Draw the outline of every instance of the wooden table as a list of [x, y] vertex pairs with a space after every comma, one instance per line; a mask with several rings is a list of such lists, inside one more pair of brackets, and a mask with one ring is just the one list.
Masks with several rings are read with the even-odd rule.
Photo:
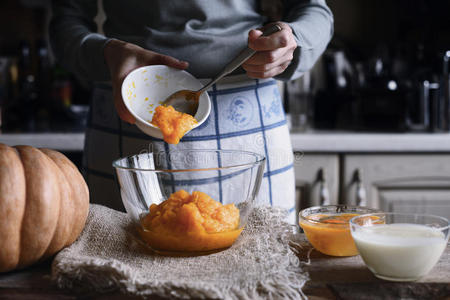
[[348, 257], [333, 257], [324, 255], [317, 251], [312, 249], [309, 243], [305, 242], [301, 244], [303, 248], [299, 255], [300, 260], [309, 264], [304, 266], [309, 272], [310, 278], [303, 290], [306, 295], [311, 299], [348, 299], [369, 300], [382, 299], [386, 300], [393, 299], [431, 299], [435, 300], [444, 299], [450, 300], [450, 247], [447, 247], [437, 264], [427, 276], [415, 282], [404, 282], [406, 283], [384, 281], [375, 277], [368, 269], [365, 265], [360, 256]]
[[[361, 300], [368, 299], [446, 299], [450, 300], [450, 247], [446, 248], [445, 252], [436, 266], [426, 277], [416, 282], [398, 283], [379, 280], [367, 269], [359, 256], [340, 258], [326, 256], [312, 249], [304, 239], [300, 244], [300, 250], [298, 254], [300, 261], [300, 267], [304, 268], [310, 273], [310, 279], [302, 290], [311, 300], [324, 299], [357, 299]], [[117, 290], [104, 294], [92, 293], [78, 294], [65, 290], [59, 290], [51, 281], [50, 260], [25, 270], [6, 273], [0, 275], [0, 299], [112, 299], [142, 299], [137, 297], [120, 294]]]

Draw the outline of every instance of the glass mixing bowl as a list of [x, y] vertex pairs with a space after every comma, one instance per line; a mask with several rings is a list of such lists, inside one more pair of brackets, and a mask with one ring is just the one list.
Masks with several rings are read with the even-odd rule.
[[127, 213], [136, 224], [141, 237], [155, 252], [168, 255], [194, 255], [210, 253], [227, 248], [236, 240], [245, 226], [261, 184], [263, 178], [265, 157], [251, 152], [231, 150], [202, 150], [178, 150], [167, 152], [143, 153], [119, 159], [113, 162], [120, 187], [121, 198]]
[[324, 206], [316, 206], [303, 209], [299, 214], [299, 225], [303, 230], [308, 240], [317, 251], [332, 256], [353, 256], [358, 254], [356, 247], [350, 233], [349, 221], [352, 217], [363, 214], [379, 212], [379, 210], [364, 207], [345, 205], [328, 205]]

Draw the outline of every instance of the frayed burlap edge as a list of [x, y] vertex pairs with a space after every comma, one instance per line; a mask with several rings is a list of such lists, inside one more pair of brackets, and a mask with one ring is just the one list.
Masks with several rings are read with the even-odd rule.
[[[307, 299], [301, 290], [308, 279], [308, 274], [302, 270], [301, 263], [295, 253], [291, 251], [289, 245], [294, 234], [294, 227], [283, 221], [287, 213], [284, 209], [265, 207], [257, 207], [252, 214], [254, 226], [246, 228], [247, 234], [258, 230], [258, 225], [271, 224], [275, 232], [279, 233], [278, 238], [286, 248], [284, 253], [288, 256], [288, 264], [284, 270], [274, 275], [268, 280], [252, 282], [247, 282], [239, 287], [223, 284], [219, 287], [206, 290], [199, 282], [197, 287], [190, 284], [186, 285], [181, 282], [176, 283], [170, 282], [144, 282], [135, 276], [130, 268], [125, 264], [117, 260], [97, 257], [78, 259], [70, 257], [70, 247], [62, 251], [69, 251], [67, 256], [63, 261], [55, 259], [52, 268], [52, 280], [61, 288], [73, 290], [81, 293], [86, 292], [94, 292], [102, 293], [119, 290], [123, 293], [145, 297], [152, 295], [170, 298], [188, 299], [192, 298], [205, 299]], [[264, 220], [257, 218], [264, 216]], [[267, 210], [272, 210], [268, 214]]]

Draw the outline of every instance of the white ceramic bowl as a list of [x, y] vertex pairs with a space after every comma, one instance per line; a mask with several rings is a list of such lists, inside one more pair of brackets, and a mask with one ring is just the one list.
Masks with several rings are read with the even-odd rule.
[[[168, 67], [164, 65], [152, 65], [136, 69], [129, 74], [123, 82], [121, 92], [125, 105], [133, 116], [136, 118], [136, 126], [142, 131], [148, 135], [162, 139], [163, 137], [159, 128], [151, 123], [156, 106], [160, 105], [170, 94], [182, 89], [198, 90], [203, 86], [200, 81], [190, 74], [188, 72]], [[198, 122], [194, 127], [198, 127], [208, 118], [211, 108], [211, 103], [208, 95], [205, 91], [201, 96], [199, 100], [199, 107], [194, 117]]]

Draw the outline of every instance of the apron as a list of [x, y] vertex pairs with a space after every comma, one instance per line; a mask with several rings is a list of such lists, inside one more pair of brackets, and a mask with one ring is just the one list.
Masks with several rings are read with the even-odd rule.
[[[207, 90], [212, 104], [210, 116], [205, 122], [185, 135], [177, 145], [170, 145], [159, 139], [145, 135], [136, 126], [120, 121], [114, 107], [111, 86], [106, 84], [98, 84], [94, 89], [86, 134], [83, 162], [83, 171], [90, 190], [91, 202], [104, 205], [117, 210], [124, 210], [112, 163], [115, 159], [140, 153], [144, 151], [153, 152], [187, 149], [220, 149], [249, 151], [264, 155], [266, 159], [264, 175], [257, 199], [257, 205], [269, 205], [285, 208], [289, 211], [288, 222], [295, 223], [295, 187], [293, 165], [293, 154], [290, 137], [279, 91], [275, 80], [271, 79], [258, 80], [250, 79], [243, 74], [224, 78]], [[200, 80], [205, 83], [209, 80]]]

